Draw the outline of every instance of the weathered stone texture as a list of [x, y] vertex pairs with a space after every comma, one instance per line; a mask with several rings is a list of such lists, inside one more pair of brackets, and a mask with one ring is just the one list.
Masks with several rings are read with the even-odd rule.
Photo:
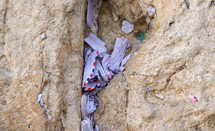
[[[4, 0], [0, 2], [0, 21], [0, 41], [1, 57], [0, 62], [1, 94], [1, 111], [0, 130], [61, 130], [63, 127], [62, 121], [65, 125], [67, 130], [80, 130], [80, 107], [81, 89], [80, 87], [82, 74], [83, 50], [83, 42], [84, 22], [86, 5], [86, 1], [73, 0], [59, 1], [49, 0], [51, 1], [37, 0], [30, 1], [22, 0], [17, 1], [13, 0]], [[47, 105], [53, 118], [52, 121], [48, 121], [46, 114], [37, 102], [38, 93], [42, 93], [44, 101]], [[46, 33], [48, 39], [42, 40], [41, 38], [41, 33]]]
[[135, 23], [141, 21], [141, 19], [145, 19], [144, 18], [147, 14], [147, 9], [150, 5], [152, 1], [153, 0], [109, 0], [110, 2], [111, 8], [114, 13], [118, 16], [123, 19], [127, 19], [128, 20], [132, 23]]
[[[126, 65], [125, 72], [114, 78], [106, 88], [98, 93], [99, 101], [99, 106], [97, 111], [95, 112], [94, 117], [101, 130], [123, 130], [139, 131], [146, 130], [214, 130], [215, 126], [215, 95], [215, 43], [215, 5], [211, 5], [211, 1], [197, 0], [151, 0], [104, 0], [98, 20], [99, 27], [98, 35], [106, 44], [109, 54], [113, 50], [116, 37], [126, 36], [132, 44], [128, 52], [133, 55]], [[81, 119], [80, 115], [81, 83], [83, 67], [83, 41], [89, 30], [84, 32], [85, 25], [86, 0], [67, 0], [63, 1], [51, 0], [47, 1], [43, 0], [0, 0], [0, 116], [0, 130], [63, 130], [80, 130], [80, 125]], [[147, 17], [147, 8], [151, 5], [155, 6], [157, 15], [151, 22], [151, 28], [146, 34], [145, 40], [141, 43], [137, 43], [133, 33], [140, 30], [144, 32], [147, 26], [145, 19]], [[53, 118], [52, 121], [48, 121], [46, 114], [37, 102], [37, 97], [39, 93], [43, 93], [43, 98], [48, 107]], [[124, 34], [121, 30], [121, 24], [124, 18], [135, 24], [135, 28], [134, 32], [130, 34]], [[193, 102], [186, 97], [189, 95], [194, 95], [198, 98], [198, 102]], [[119, 17], [118, 21], [113, 21], [112, 10]], [[165, 99], [161, 100], [155, 96], [156, 93], [163, 95]], [[43, 40], [40, 37], [42, 33], [47, 33], [47, 39]], [[152, 89], [147, 92], [148, 87]]]
[[125, 124], [126, 113], [127, 95], [127, 90], [125, 81], [123, 79], [122, 75], [118, 75], [120, 76], [116, 76], [108, 86], [98, 94], [99, 102], [99, 107], [97, 111], [95, 113], [94, 118], [96, 121], [101, 130], [110, 131], [114, 130], [123, 131], [126, 129]]
[[[126, 71], [123, 73], [129, 88], [127, 108], [125, 109], [121, 108], [122, 112], [126, 109], [126, 113], [125, 123], [120, 123], [122, 128], [126, 124], [128, 130], [136, 131], [139, 130], [183, 130], [187, 129], [196, 130], [213, 130], [215, 109], [214, 107], [215, 79], [215, 71], [214, 62], [215, 56], [214, 51], [215, 33], [214, 29], [215, 25], [215, 6], [209, 1], [198, 0], [190, 1], [188, 6], [183, 0], [176, 0], [161, 1], [155, 0], [150, 4], [154, 5], [157, 11], [157, 17], [151, 21], [151, 27], [150, 31], [146, 33], [146, 41], [140, 44], [134, 42], [135, 38], [131, 35], [125, 35], [132, 43], [133, 48], [131, 52], [133, 55], [127, 66]], [[114, 107], [119, 105], [114, 103], [104, 109], [102, 104], [96, 113], [105, 112], [102, 116], [102, 120], [98, 119], [98, 123], [102, 123], [106, 120], [107, 124], [110, 119], [116, 122], [111, 125], [101, 124], [102, 128], [112, 130], [113, 126], [118, 125], [118, 117], [113, 117], [118, 113], [118, 109]], [[105, 25], [105, 27], [101, 26], [101, 30], [109, 29], [104, 34], [99, 33], [104, 40], [105, 38], [107, 44], [113, 43], [112, 41], [119, 36], [119, 32], [114, 31], [121, 26], [120, 24], [110, 23]], [[116, 92], [116, 96], [108, 95], [109, 90], [107, 89], [113, 88], [121, 82], [118, 78], [114, 78], [109, 87], [100, 93], [100, 103], [111, 103], [110, 99], [121, 97]], [[123, 11], [128, 10], [131, 8], [139, 9], [140, 8], [136, 5], [121, 4], [122, 1], [115, 1], [115, 6], [121, 5], [120, 6], [117, 11]], [[109, 15], [102, 16], [103, 12], [101, 12], [100, 21], [109, 21], [113, 17]], [[195, 103], [186, 97], [189, 95], [195, 95], [199, 101]], [[155, 96], [156, 92], [164, 96], [164, 101]], [[128, 19], [135, 19], [127, 14], [126, 18], [124, 14], [116, 13], [117, 14]], [[120, 85], [121, 89], [123, 95], [123, 90], [127, 85]], [[147, 88], [151, 88], [152, 91], [146, 92]], [[109, 112], [106, 111], [115, 109], [114, 111]], [[113, 34], [109, 35], [108, 31]], [[143, 10], [147, 10], [146, 6]], [[112, 6], [108, 9], [111, 10]], [[113, 38], [114, 34], [115, 33], [115, 38]]]

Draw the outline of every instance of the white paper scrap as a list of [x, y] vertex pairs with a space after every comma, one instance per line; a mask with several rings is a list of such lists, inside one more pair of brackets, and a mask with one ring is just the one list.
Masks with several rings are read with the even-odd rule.
[[127, 20], [124, 20], [122, 24], [122, 31], [127, 34], [133, 31], [134, 29], [134, 24], [129, 23]]
[[164, 98], [164, 96], [159, 94], [155, 94], [157, 97], [163, 100]]
[[87, 42], [93, 49], [94, 50], [98, 50], [99, 52], [99, 54], [103, 52], [106, 52], [107, 50], [105, 46], [105, 43], [98, 38], [98, 37], [91, 33], [90, 34], [86, 39], [85, 37], [85, 42]]

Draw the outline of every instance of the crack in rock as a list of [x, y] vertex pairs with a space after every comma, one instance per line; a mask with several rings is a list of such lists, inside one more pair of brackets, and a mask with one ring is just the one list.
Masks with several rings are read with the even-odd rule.
[[167, 79], [167, 81], [166, 85], [165, 85], [163, 90], [165, 90], [168, 86], [171, 80], [171, 79], [173, 76], [186, 68], [187, 68], [186, 65], [186, 63], [184, 64], [177, 69], [176, 70], [175, 72], [170, 75]]

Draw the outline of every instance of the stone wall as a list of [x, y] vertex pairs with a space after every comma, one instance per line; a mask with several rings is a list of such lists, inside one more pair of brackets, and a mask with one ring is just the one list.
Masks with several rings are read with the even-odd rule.
[[[214, 98], [215, 90], [215, 29], [215, 5], [211, 1], [197, 0], [123, 0], [104, 0], [100, 12], [98, 20], [99, 26], [98, 37], [105, 42], [109, 53], [113, 50], [115, 40], [117, 37], [126, 36], [132, 44], [128, 52], [133, 55], [126, 65], [125, 71], [120, 75], [115, 77], [107, 87], [98, 94], [99, 101], [100, 103], [98, 109], [94, 114], [94, 118], [102, 131], [125, 130], [137, 131], [150, 130], [213, 130], [215, 127], [215, 102]], [[17, 1], [13, 0], [0, 0], [0, 116], [0, 130], [7, 130], [75, 130], [79, 131], [81, 119], [80, 113], [81, 85], [83, 66], [83, 41], [89, 32], [86, 28], [85, 20], [86, 6], [86, 0], [67, 0], [63, 1], [51, 0], [21, 0]], [[151, 22], [151, 28], [146, 34], [145, 40], [141, 43], [137, 43], [133, 33], [129, 34], [124, 34], [121, 30], [121, 26], [122, 20], [126, 19], [135, 24], [135, 32], [139, 30], [144, 32], [148, 24], [144, 21], [147, 17], [147, 8], [151, 5], [156, 8], [156, 17]], [[48, 106], [53, 119], [49, 121], [45, 113], [38, 103], [36, 98], [42, 92], [44, 101]], [[193, 95], [198, 98], [198, 102], [193, 102], [186, 96]], [[120, 19], [114, 22], [112, 15], [113, 11]], [[44, 41], [40, 38], [42, 33], [46, 33], [47, 37]], [[155, 96], [156, 93], [164, 96], [163, 100]], [[150, 87], [151, 91], [147, 92]]]
[[[80, 130], [80, 107], [82, 70], [83, 54], [84, 24], [86, 4], [86, 1], [72, 0], [61, 1], [49, 0], [50, 1], [42, 0], [21, 0], [17, 1], [13, 0], [1, 0], [0, 3], [0, 51], [0, 79], [1, 77], [0, 85], [1, 95], [0, 110], [1, 108], [0, 129], [4, 130], [60, 130], [63, 128], [70, 130]], [[47, 105], [53, 118], [51, 121], [48, 121], [46, 114], [37, 102], [38, 93], [42, 93], [44, 101]], [[41, 33], [46, 33], [47, 37], [44, 41], [41, 38]]]
[[[191, 1], [177, 0], [165, 0], [161, 1], [157, 0], [151, 1], [151, 5], [155, 6], [157, 13], [156, 17], [151, 22], [151, 28], [146, 34], [145, 42], [137, 43], [133, 34], [124, 35], [120, 29], [121, 25], [122, 19], [128, 19], [144, 31], [145, 23], [139, 24], [133, 16], [137, 16], [142, 17], [138, 10], [141, 10], [146, 13], [147, 7], [142, 6], [142, 9], [139, 8], [141, 0], [131, 1], [130, 2], [135, 2], [139, 1], [139, 5], [129, 3], [129, 1], [118, 1], [110, 0], [110, 3], [106, 2], [103, 6], [108, 8], [102, 10], [99, 18], [100, 26], [100, 36], [109, 46], [114, 44], [113, 40], [117, 37], [126, 36], [130, 40], [132, 45], [131, 49], [132, 57], [126, 65], [126, 71], [121, 75], [113, 79], [106, 89], [99, 93], [100, 106], [94, 116], [101, 130], [129, 130], [133, 131], [154, 130], [214, 130], [215, 101], [214, 97], [215, 91], [215, 55], [214, 51], [215, 33], [214, 29], [215, 25], [215, 6], [210, 1], [198, 0]], [[113, 11], [122, 18], [114, 22], [111, 14], [106, 10]], [[187, 95], [193, 95], [198, 98], [198, 102], [192, 102]], [[155, 96], [156, 93], [164, 96], [163, 100]], [[129, 15], [131, 11], [135, 11], [138, 15]], [[147, 92], [148, 87], [152, 89]], [[148, 18], [143, 12], [145, 18]], [[113, 49], [112, 45], [109, 50]], [[105, 23], [103, 27], [102, 23]]]

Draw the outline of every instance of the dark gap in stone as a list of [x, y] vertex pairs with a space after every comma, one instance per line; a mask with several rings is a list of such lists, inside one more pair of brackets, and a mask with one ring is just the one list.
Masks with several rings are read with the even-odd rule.
[[184, 0], [185, 3], [188, 10], [190, 8], [190, 4], [189, 0]]
[[171, 25], [174, 24], [174, 21], [172, 22], [171, 23], [170, 21], [169, 26], [173, 26]]

